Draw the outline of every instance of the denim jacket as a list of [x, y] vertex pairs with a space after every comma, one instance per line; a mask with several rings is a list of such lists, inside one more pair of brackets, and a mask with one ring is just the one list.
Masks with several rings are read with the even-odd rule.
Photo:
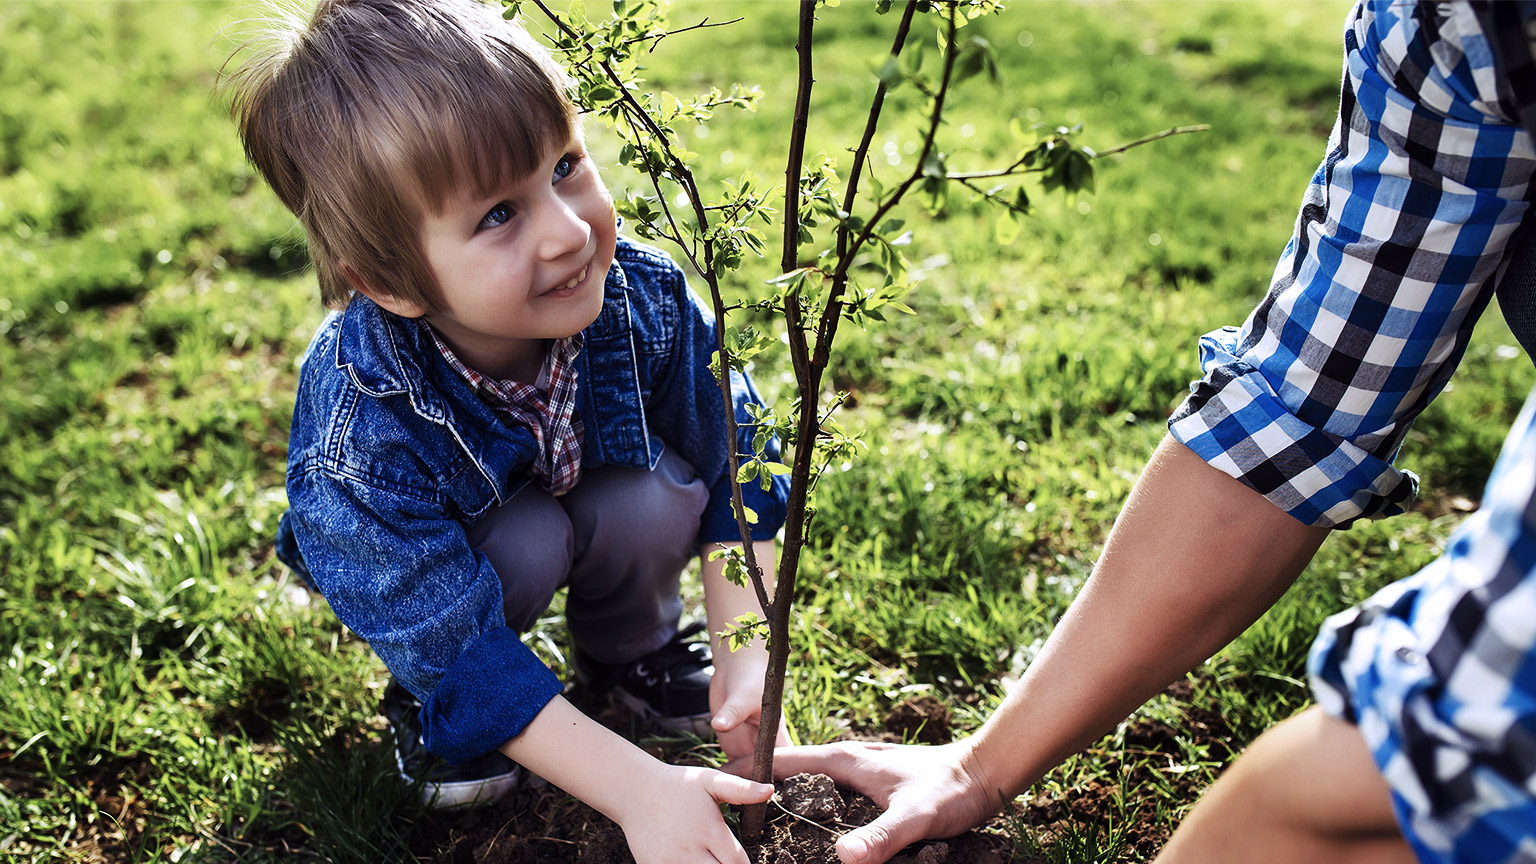
[[[359, 295], [322, 323], [302, 363], [288, 457], [287, 486], [290, 508], [279, 527], [278, 555], [322, 592], [341, 621], [366, 640], [396, 678], [422, 700], [423, 736], [428, 749], [454, 762], [473, 758], [516, 736], [563, 687], [505, 623], [500, 580], [485, 557], [469, 547], [464, 529], [526, 486], [536, 446], [530, 431], [506, 426], [447, 363], [420, 320], [399, 318]], [[710, 489], [698, 542], [740, 542], [731, 506], [722, 400], [709, 364], [716, 342], [713, 315], [687, 287], [682, 271], [664, 252], [621, 238], [606, 280], [603, 310], [585, 332], [585, 348], [579, 359], [578, 414], [584, 426], [582, 465], [653, 468], [665, 447], [674, 447]], [[787, 483], [777, 477], [768, 492], [753, 482], [742, 487], [746, 505], [757, 513], [753, 539], [771, 539], [784, 520]], [[761, 400], [748, 378], [733, 372], [739, 453], [750, 453], [753, 430], [745, 406]]]

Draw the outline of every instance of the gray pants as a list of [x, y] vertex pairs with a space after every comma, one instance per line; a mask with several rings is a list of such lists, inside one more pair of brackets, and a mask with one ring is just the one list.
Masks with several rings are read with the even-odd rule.
[[528, 630], [562, 587], [567, 588], [566, 615], [568, 628], [577, 648], [600, 663], [625, 663], [661, 647], [676, 634], [681, 613], [680, 574], [697, 552], [696, 536], [709, 493], [689, 463], [666, 450], [653, 471], [607, 466], [584, 472], [580, 481], [565, 495], [554, 498], [532, 483], [466, 530], [471, 546], [487, 556], [502, 582], [507, 625], [521, 632]]

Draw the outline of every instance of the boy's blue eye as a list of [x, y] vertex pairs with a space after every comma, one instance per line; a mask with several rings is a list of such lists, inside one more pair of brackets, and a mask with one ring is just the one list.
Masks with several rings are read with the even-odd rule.
[[562, 179], [574, 171], [576, 160], [574, 156], [565, 156], [558, 161], [554, 168], [554, 180]]
[[513, 212], [509, 205], [504, 202], [496, 205], [483, 216], [477, 227], [482, 230], [499, 226], [511, 220]]

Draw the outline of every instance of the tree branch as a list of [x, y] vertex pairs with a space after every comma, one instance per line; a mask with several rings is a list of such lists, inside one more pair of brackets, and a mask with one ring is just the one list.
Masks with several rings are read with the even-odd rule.
[[[1136, 147], [1176, 135], [1202, 132], [1211, 130], [1210, 124], [1197, 124], [1171, 128], [1104, 151], [1093, 153], [1095, 159], [1124, 152]], [[1044, 169], [1030, 168], [1019, 170], [1025, 161], [1022, 157], [1006, 168], [986, 171], [968, 172], [952, 172], [945, 175], [948, 180], [962, 181], [1005, 177], [1031, 173], [1038, 173]]]
[[[743, 542], [742, 549], [749, 577], [766, 617], [771, 617], [773, 609], [756, 557], [740, 485], [737, 477], [741, 463], [738, 452], [739, 426], [736, 420], [729, 351], [725, 343], [724, 311], [725, 305], [714, 269], [714, 241], [710, 236], [708, 215], [704, 208], [695, 179], [685, 163], [673, 153], [667, 133], [635, 98], [622, 79], [607, 61], [599, 61], [598, 66], [617, 89], [625, 114], [633, 121], [638, 121], [660, 147], [674, 180], [682, 186], [692, 205], [703, 242], [703, 267], [696, 258], [697, 251], [677, 242], [708, 286], [716, 319], [716, 347], [719, 358], [719, 381], [724, 407], [728, 446], [727, 459], [731, 482], [733, 510]], [[541, 0], [533, 0], [544, 15], [570, 38], [579, 42], [581, 37]], [[654, 172], [647, 170], [667, 220], [678, 238], [682, 236]]]
[[1096, 153], [1095, 158], [1099, 158], [1118, 153], [1124, 152], [1135, 147], [1176, 135], [1208, 131], [1212, 128], [1209, 124], [1197, 124], [1168, 129], [1101, 152]]
[[739, 17], [728, 21], [711, 23], [707, 17], [698, 24], [680, 28], [676, 30], [636, 37], [624, 42], [626, 46], [648, 41], [652, 43], [647, 53], [653, 52], [660, 41], [668, 37], [695, 30], [726, 26], [740, 22], [745, 19]]
[[901, 201], [913, 185], [921, 178], [941, 123], [944, 104], [950, 87], [957, 51], [954, 42], [957, 9], [951, 5], [946, 36], [947, 51], [940, 86], [933, 98], [933, 109], [916, 168], [885, 201], [880, 204], [842, 257], [834, 274], [828, 303], [822, 313], [816, 346], [815, 362], [824, 367], [828, 361], [831, 343], [836, 331], [843, 305], [838, 299], [847, 285], [848, 271], [858, 251], [873, 233], [887, 213]]

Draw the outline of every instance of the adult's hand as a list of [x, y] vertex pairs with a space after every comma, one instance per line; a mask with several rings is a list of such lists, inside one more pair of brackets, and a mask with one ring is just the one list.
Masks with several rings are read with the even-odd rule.
[[835, 849], [843, 864], [881, 864], [910, 843], [923, 839], [956, 836], [985, 820], [1003, 804], [999, 790], [992, 787], [984, 766], [977, 764], [969, 741], [936, 746], [851, 742], [776, 749], [773, 773], [781, 778], [801, 773], [820, 773], [869, 797], [885, 811], [875, 821], [842, 835]]
[[846, 864], [881, 864], [908, 842], [923, 838], [951, 836], [973, 827], [1065, 759], [1108, 732], [1146, 700], [1208, 658], [1259, 617], [1297, 577], [1328, 532], [1304, 526], [1252, 490], [1208, 464], [1171, 438], [1164, 438], [1122, 510], [1093, 573], [1016, 686], [977, 733], [955, 744], [929, 748], [842, 744], [777, 752], [774, 773], [783, 776], [804, 771], [826, 773], [889, 809], [877, 822], [851, 833], [837, 847]]

